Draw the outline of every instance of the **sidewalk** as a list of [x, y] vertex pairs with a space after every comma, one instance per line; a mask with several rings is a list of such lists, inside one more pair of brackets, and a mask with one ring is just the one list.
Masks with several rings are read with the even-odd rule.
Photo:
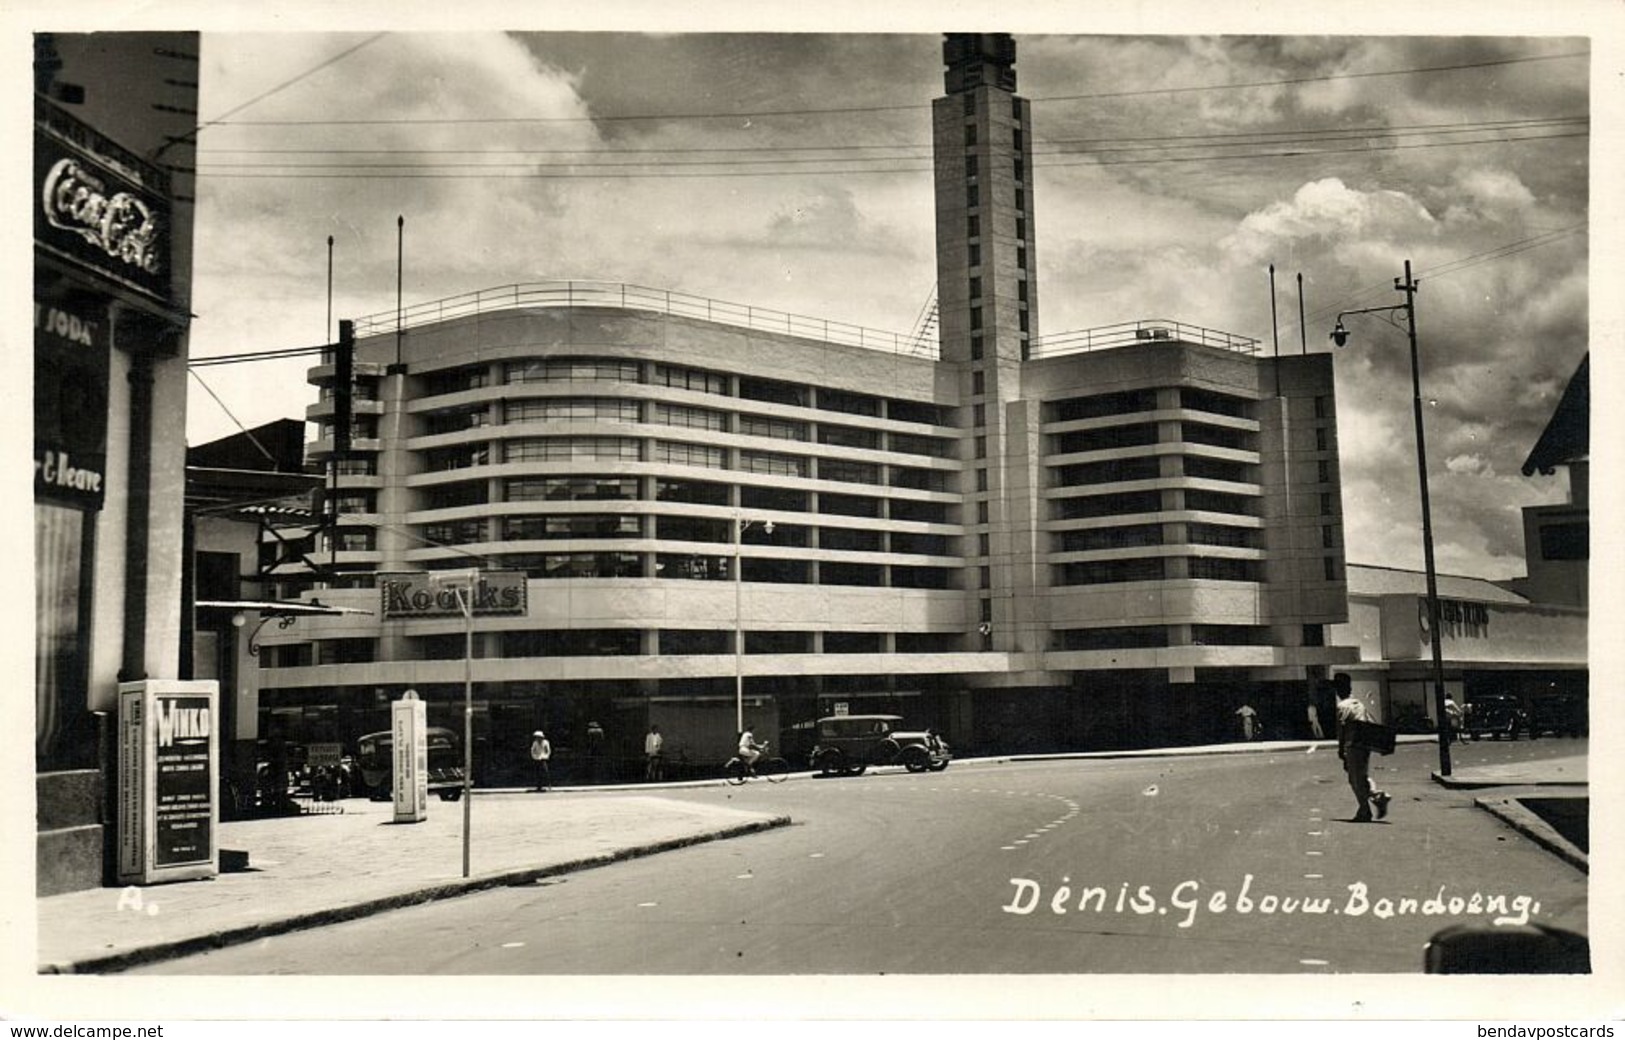
[[127, 889], [99, 888], [38, 899], [38, 968], [49, 973], [109, 971], [498, 886], [515, 884], [703, 842], [747, 834], [789, 824], [789, 817], [700, 805], [620, 790], [562, 789], [543, 794], [524, 792], [478, 792], [471, 806], [470, 877], [462, 877], [462, 803], [431, 799], [425, 822], [394, 825], [392, 803], [350, 799], [338, 803], [344, 812], [222, 823], [219, 848], [249, 853], [248, 871], [222, 874], [213, 879]]
[[[544, 795], [514, 790], [480, 791], [472, 803], [471, 870], [462, 878], [462, 804], [431, 799], [426, 821], [396, 826], [391, 803], [346, 799], [341, 813], [222, 823], [219, 847], [249, 853], [248, 869], [207, 880], [127, 889], [99, 888], [38, 899], [38, 969], [53, 973], [109, 971], [504, 885], [514, 885], [667, 850], [789, 825], [790, 818], [658, 797], [656, 784], [556, 790]], [[1448, 779], [1433, 774], [1434, 783], [1447, 788], [1501, 788], [1474, 803], [1578, 867], [1587, 870], [1587, 856], [1521, 802], [1519, 796], [1586, 795], [1587, 758], [1579, 755], [1539, 762], [1457, 770]], [[955, 762], [955, 768], [1015, 761], [1201, 755], [1301, 751], [1311, 743], [1330, 750], [1335, 743], [1301, 740], [1112, 752], [1004, 756]], [[1430, 737], [1400, 737], [1402, 743], [1432, 742]]]

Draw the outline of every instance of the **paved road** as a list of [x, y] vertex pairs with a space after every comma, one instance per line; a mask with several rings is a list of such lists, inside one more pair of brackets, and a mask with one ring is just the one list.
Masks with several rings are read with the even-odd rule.
[[[1380, 761], [1379, 781], [1396, 796], [1388, 823], [1357, 825], [1335, 753], [1324, 750], [1210, 757], [959, 764], [938, 775], [875, 771], [863, 777], [667, 791], [668, 796], [788, 812], [797, 823], [789, 828], [283, 937], [145, 968], [143, 973], [602, 974], [1417, 972], [1427, 935], [1457, 921], [1521, 918], [1585, 931], [1587, 878], [1471, 806], [1471, 792], [1447, 791], [1429, 781], [1437, 747], [1413, 744]], [[1456, 767], [1575, 752], [1575, 741], [1460, 745]], [[1426, 912], [1442, 896], [1442, 914]]]

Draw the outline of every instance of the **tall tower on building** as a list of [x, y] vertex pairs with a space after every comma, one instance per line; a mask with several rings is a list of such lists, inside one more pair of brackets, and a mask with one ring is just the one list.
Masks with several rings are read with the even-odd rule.
[[976, 559], [977, 619], [986, 647], [1018, 652], [1036, 650], [1035, 577], [1034, 511], [1038, 452], [1024, 444], [1029, 431], [1020, 410], [1009, 407], [1021, 399], [1021, 371], [1038, 328], [1029, 102], [1016, 95], [1015, 43], [1008, 34], [948, 34], [944, 40], [945, 95], [933, 101], [933, 131], [941, 359], [957, 369], [967, 438], [966, 512], [967, 556]]

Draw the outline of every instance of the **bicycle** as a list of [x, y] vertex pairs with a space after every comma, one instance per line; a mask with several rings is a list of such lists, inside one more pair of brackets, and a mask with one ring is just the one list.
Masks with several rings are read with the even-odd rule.
[[[781, 757], [767, 757], [764, 753], [753, 766], [737, 755], [729, 759], [723, 768], [724, 776], [728, 783], [735, 786], [742, 785], [752, 778], [757, 777], [765, 778], [771, 783], [781, 783], [786, 779], [789, 769], [788, 761]], [[762, 744], [764, 752], [767, 744]]]

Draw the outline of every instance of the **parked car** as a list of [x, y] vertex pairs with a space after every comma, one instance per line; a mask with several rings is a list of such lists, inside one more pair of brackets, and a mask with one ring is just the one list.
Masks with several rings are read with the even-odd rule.
[[909, 730], [902, 727], [903, 717], [892, 715], [846, 715], [821, 718], [817, 722], [817, 741], [808, 757], [811, 766], [826, 775], [860, 775], [870, 766], [901, 765], [911, 772], [940, 771], [946, 768], [951, 758], [949, 746], [932, 730]]
[[1588, 728], [1586, 716], [1587, 705], [1584, 697], [1572, 694], [1557, 694], [1535, 697], [1529, 717], [1529, 734], [1533, 737], [1549, 733], [1555, 736], [1577, 737], [1586, 735]]
[[1532, 740], [1534, 735], [1529, 729], [1527, 716], [1518, 697], [1505, 694], [1480, 694], [1469, 701], [1465, 711], [1462, 731], [1473, 740], [1477, 740], [1487, 733], [1495, 740], [1504, 735], [1513, 740], [1528, 732]]
[[[429, 727], [426, 732], [428, 775], [427, 789], [445, 801], [455, 801], [461, 798], [463, 787], [463, 762], [460, 737], [453, 731], [443, 727]], [[369, 789], [373, 800], [387, 800], [392, 798], [393, 780], [393, 732], [388, 730], [364, 735], [358, 742], [358, 759], [363, 783]]]

